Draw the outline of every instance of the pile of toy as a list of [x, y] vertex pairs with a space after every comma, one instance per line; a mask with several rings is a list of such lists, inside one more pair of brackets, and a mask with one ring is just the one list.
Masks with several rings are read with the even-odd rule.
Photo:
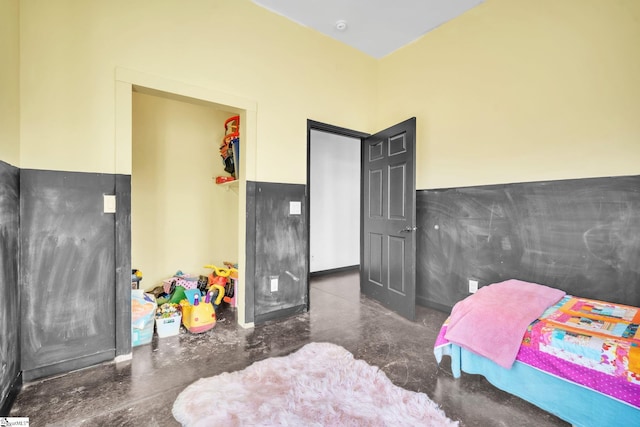
[[[163, 331], [164, 335], [160, 335], [160, 327], [157, 328], [159, 336], [170, 336], [166, 333], [174, 335], [178, 333], [175, 324], [178, 313], [185, 328], [192, 333], [201, 333], [212, 329], [217, 322], [216, 310], [223, 301], [235, 306], [235, 285], [237, 278], [237, 265], [225, 262], [225, 268], [219, 268], [214, 265], [206, 265], [213, 271], [207, 276], [194, 276], [179, 271], [171, 278], [163, 281], [162, 285], [150, 292], [155, 296], [158, 307], [156, 315], [156, 324], [165, 326], [171, 322], [173, 329], [169, 331]], [[178, 329], [180, 321], [178, 319]]]

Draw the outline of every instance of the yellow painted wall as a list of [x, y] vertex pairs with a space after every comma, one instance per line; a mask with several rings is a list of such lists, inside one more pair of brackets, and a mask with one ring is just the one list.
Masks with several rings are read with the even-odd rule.
[[640, 0], [542, 0], [533, 2], [522, 0], [488, 0], [482, 4], [380, 61], [378, 127], [383, 127], [412, 116], [417, 116], [417, 188], [434, 188], [528, 181], [640, 174]]
[[3, 58], [0, 68], [0, 160], [18, 167], [20, 166], [19, 129], [19, 109], [20, 105], [19, 98], [19, 18], [19, 0], [1, 0], [0, 5], [0, 57]]
[[225, 260], [237, 262], [238, 244], [238, 193], [216, 185], [213, 177], [226, 174], [219, 153], [219, 146], [224, 134], [224, 121], [234, 114], [203, 105], [199, 105], [133, 92], [133, 105], [132, 241], [132, 267], [143, 271], [142, 288], [152, 289], [178, 270], [194, 274], [210, 274], [203, 266], [212, 263], [222, 267]]
[[257, 104], [257, 167], [248, 172], [248, 179], [263, 181], [302, 183], [306, 182], [306, 122], [308, 118], [360, 130], [370, 130], [375, 122], [376, 61], [361, 53], [255, 5], [249, 0], [135, 0], [22, 0], [21, 5], [22, 69], [22, 115], [21, 140], [22, 166], [28, 168], [106, 172], [114, 172], [115, 72], [117, 67], [148, 73], [192, 85], [253, 99]]
[[[310, 118], [371, 133], [414, 115], [418, 118], [417, 188], [431, 188], [551, 179], [637, 174], [640, 155], [640, 49], [639, 2], [626, 0], [567, 0], [559, 1], [489, 0], [422, 37], [418, 41], [378, 61], [254, 5], [248, 0], [137, 1], [117, 0], [24, 0], [20, 1], [21, 94], [20, 160], [24, 168], [105, 172], [115, 172], [114, 119], [115, 68], [122, 67], [252, 99], [257, 102], [256, 166], [247, 172], [250, 180], [303, 183], [306, 177], [306, 118]], [[0, 159], [17, 159], [17, 148], [3, 146]], [[2, 3], [13, 14], [17, 2]], [[2, 84], [12, 80], [3, 69]]]

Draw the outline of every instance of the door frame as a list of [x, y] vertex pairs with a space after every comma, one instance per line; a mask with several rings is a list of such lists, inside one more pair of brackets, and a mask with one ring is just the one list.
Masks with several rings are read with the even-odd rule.
[[[238, 294], [242, 296], [238, 301], [238, 312], [237, 321], [240, 326], [246, 328], [253, 327], [253, 277], [247, 277], [247, 272], [251, 272], [254, 260], [246, 258], [246, 182], [256, 178], [257, 116], [257, 101], [220, 91], [212, 88], [197, 86], [185, 82], [125, 68], [117, 67], [115, 71], [115, 109], [114, 172], [116, 176], [116, 184], [117, 206], [131, 208], [132, 140], [132, 93], [134, 89], [156, 93], [175, 99], [222, 107], [222, 109], [240, 114], [243, 138], [243, 148], [240, 167], [239, 192], [238, 241], [238, 260], [240, 277], [248, 279], [238, 281]], [[115, 231], [118, 241], [124, 243], [115, 247], [116, 270], [115, 297], [117, 310], [114, 314], [116, 334], [116, 361], [132, 359], [131, 326], [131, 264], [131, 229], [130, 212], [124, 212], [120, 207], [116, 212], [116, 220]]]
[[[307, 271], [307, 311], [310, 310], [311, 264], [310, 255], [311, 249], [310, 230], [311, 226], [310, 219], [310, 206], [311, 200], [310, 195], [311, 173], [311, 131], [314, 130], [352, 138], [360, 139], [360, 164], [362, 164], [363, 146], [364, 141], [370, 134], [329, 124], [309, 119], [307, 119], [307, 160], [306, 171], [305, 202], [306, 206], [305, 213], [307, 247], [306, 260], [308, 268]], [[363, 251], [363, 236], [362, 215], [363, 201], [361, 196], [360, 198], [360, 261], [362, 261]], [[362, 187], [363, 183], [362, 176], [360, 176], [360, 194], [362, 194]]]

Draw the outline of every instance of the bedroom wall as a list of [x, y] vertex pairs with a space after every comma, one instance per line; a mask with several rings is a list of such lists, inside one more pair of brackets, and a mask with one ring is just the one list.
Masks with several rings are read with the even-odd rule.
[[[418, 117], [417, 187], [421, 189], [606, 175], [637, 174], [639, 124], [632, 120], [639, 115], [638, 53], [632, 41], [638, 40], [638, 4], [630, 2], [568, 1], [559, 3], [548, 0], [529, 4], [523, 1], [490, 0], [378, 63], [355, 50], [253, 5], [249, 0], [191, 1], [127, 1], [21, 0], [20, 4], [20, 129], [19, 166], [35, 170], [72, 171], [115, 174], [115, 69], [124, 68], [257, 101], [256, 167], [247, 171], [247, 180], [302, 184], [306, 179], [306, 122], [308, 118], [370, 133], [412, 116]], [[16, 145], [9, 145], [8, 154], [0, 151], [0, 159], [18, 158]]]
[[[259, 103], [257, 169], [250, 180], [304, 183], [306, 118], [355, 129], [373, 132], [414, 115], [418, 118], [418, 189], [550, 179], [634, 174], [633, 156], [640, 148], [633, 142], [639, 131], [637, 122], [640, 85], [637, 78], [640, 56], [634, 44], [640, 34], [636, 23], [640, 6], [637, 2], [586, 0], [529, 2], [502, 0], [489, 0], [378, 62], [374, 59], [252, 4], [249, 0], [206, 2], [154, 2], [98, 1], [91, 2], [23, 0], [20, 4], [22, 156], [27, 168], [114, 172], [114, 68], [124, 67], [254, 99]], [[288, 152], [289, 167], [280, 167], [280, 152]], [[574, 161], [576, 151], [581, 154], [580, 162]], [[532, 165], [545, 163], [544, 169]]]
[[[446, 310], [468, 294], [468, 279], [477, 279], [481, 285], [514, 277], [555, 286], [576, 294], [638, 304], [638, 251], [637, 186], [628, 185], [628, 177], [640, 174], [640, 51], [636, 40], [640, 40], [640, 2], [585, 0], [552, 1], [489, 0], [380, 61], [378, 119], [379, 128], [413, 115], [417, 116], [417, 182], [418, 223], [417, 244], [417, 294], [419, 303]], [[602, 185], [595, 186], [592, 177], [622, 177]]]
[[3, 64], [0, 70], [0, 256], [0, 331], [0, 414], [7, 414], [17, 388], [21, 385], [19, 301], [18, 283], [19, 217], [19, 122], [19, 0], [7, 0], [0, 2], [0, 55], [3, 59]]
[[632, 175], [640, 173], [640, 55], [640, 2], [621, 0], [544, 0], [532, 2], [521, 0], [489, 0], [379, 61], [379, 80], [378, 129], [412, 116], [417, 116], [417, 189], [427, 189], [561, 179]]
[[19, 169], [0, 160], [0, 296], [0, 334], [1, 338], [0, 343], [0, 414], [5, 415], [6, 405], [10, 404], [10, 394], [14, 386], [22, 384], [19, 375], [21, 370], [20, 359], [20, 317], [19, 306], [20, 302], [18, 277], [19, 277], [18, 255], [19, 249], [19, 194], [20, 190]]
[[[301, 183], [306, 181], [306, 122], [308, 118], [341, 126], [367, 130], [374, 123], [375, 85], [375, 59], [261, 8], [246, 0], [195, 1], [191, 2], [142, 0], [137, 2], [102, 0], [89, 2], [24, 0], [20, 4], [21, 69], [21, 167], [44, 170], [129, 174], [131, 165], [122, 168], [121, 159], [128, 157], [117, 144], [120, 139], [118, 120], [127, 120], [130, 112], [118, 109], [123, 85], [116, 83], [117, 72], [148, 76], [152, 79], [173, 82], [175, 86], [220, 94], [251, 101], [257, 121], [252, 126], [252, 166], [245, 169], [246, 179], [258, 182]], [[245, 254], [245, 238], [238, 238], [239, 252]], [[240, 192], [241, 207], [245, 195]]]
[[81, 368], [114, 358], [116, 354], [116, 335], [125, 333], [113, 314], [117, 312], [130, 313], [130, 281], [128, 295], [124, 298], [114, 289], [115, 275], [125, 269], [116, 262], [116, 252], [123, 250], [119, 245], [116, 251], [115, 221], [118, 215], [130, 209], [121, 203], [119, 214], [103, 213], [103, 194], [118, 194], [117, 177], [111, 174], [103, 174], [20, 169], [20, 304], [19, 317], [21, 324], [21, 366], [25, 380], [29, 381], [36, 378]]
[[0, 160], [17, 167], [20, 167], [19, 156], [20, 151], [19, 146], [19, 122], [20, 114], [19, 87], [20, 79], [19, 74], [20, 66], [19, 9], [19, 0], [5, 0], [0, 3], [0, 55], [3, 59], [3, 64], [0, 70]]
[[121, 67], [257, 101], [257, 167], [247, 171], [247, 178], [259, 181], [301, 183], [306, 182], [306, 122], [308, 118], [341, 126], [367, 130], [373, 127], [376, 97], [376, 61], [366, 55], [255, 5], [249, 0], [188, 1], [169, 0], [159, 3], [153, 0], [103, 0], [84, 2], [69, 0], [38, 1], [21, 0], [21, 54], [22, 166], [26, 168], [115, 173], [115, 98], [115, 68]]
[[[309, 301], [308, 266], [306, 254], [309, 246], [306, 221], [306, 190], [304, 185], [256, 182], [248, 181], [247, 186], [247, 279], [256, 285], [247, 289], [247, 322], [260, 323], [307, 310]], [[291, 202], [300, 202], [300, 212], [291, 212]]]
[[570, 294], [629, 305], [640, 306], [640, 196], [640, 176], [628, 176], [539, 182], [417, 191], [418, 230], [417, 235], [417, 299], [420, 304], [446, 310], [469, 294], [469, 279], [477, 280], [480, 287], [493, 283], [514, 278], [559, 288]]

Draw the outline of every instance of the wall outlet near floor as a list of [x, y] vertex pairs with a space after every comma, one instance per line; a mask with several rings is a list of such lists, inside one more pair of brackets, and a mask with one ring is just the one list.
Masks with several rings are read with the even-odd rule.
[[475, 293], [478, 289], [478, 281], [476, 280], [469, 280], [469, 293]]
[[270, 276], [270, 286], [271, 292], [277, 292], [278, 290], [278, 276]]

